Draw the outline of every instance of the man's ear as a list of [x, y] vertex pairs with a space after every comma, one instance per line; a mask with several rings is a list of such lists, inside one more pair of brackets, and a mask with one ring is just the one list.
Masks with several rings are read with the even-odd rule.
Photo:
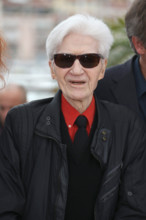
[[139, 55], [143, 55], [145, 53], [145, 49], [142, 42], [140, 41], [138, 37], [134, 36], [132, 36], [132, 42], [135, 48], [135, 49]]
[[103, 79], [105, 74], [105, 70], [107, 65], [107, 59], [105, 59], [101, 61], [102, 63], [102, 68], [99, 76], [99, 80]]
[[51, 71], [51, 75], [52, 79], [55, 79], [56, 77], [54, 69], [53, 62], [50, 60], [48, 63]]

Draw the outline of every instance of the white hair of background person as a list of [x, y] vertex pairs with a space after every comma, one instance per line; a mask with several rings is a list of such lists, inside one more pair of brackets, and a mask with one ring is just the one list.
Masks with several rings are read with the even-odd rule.
[[76, 33], [90, 36], [97, 40], [98, 45], [98, 49], [97, 53], [101, 54], [103, 57], [107, 59], [109, 54], [110, 49], [113, 42], [113, 37], [110, 30], [106, 24], [101, 20], [89, 15], [77, 14], [68, 18], [57, 25], [50, 33], [46, 41], [46, 50], [49, 60], [52, 60], [55, 53], [57, 53], [57, 49], [61, 44], [65, 36], [66, 36], [71, 33]]

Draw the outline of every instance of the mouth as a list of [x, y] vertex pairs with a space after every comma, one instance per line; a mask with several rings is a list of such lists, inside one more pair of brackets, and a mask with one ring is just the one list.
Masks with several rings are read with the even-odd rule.
[[85, 81], [70, 81], [71, 84], [77, 85], [81, 85], [85, 84]]

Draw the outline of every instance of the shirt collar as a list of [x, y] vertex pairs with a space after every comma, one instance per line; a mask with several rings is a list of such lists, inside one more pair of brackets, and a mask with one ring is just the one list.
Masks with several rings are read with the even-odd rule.
[[142, 96], [145, 91], [146, 93], [146, 80], [145, 80], [141, 71], [140, 65], [139, 62], [139, 58], [138, 56], [134, 63], [134, 73], [136, 85], [136, 89], [138, 94], [138, 97]]
[[[67, 126], [72, 127], [76, 119], [80, 114], [74, 107], [70, 105], [64, 97], [62, 93], [61, 102], [61, 107]], [[81, 115], [87, 116], [85, 117], [87, 118], [90, 128], [91, 128], [95, 113], [95, 100], [94, 95], [92, 99], [92, 100], [89, 106]]]

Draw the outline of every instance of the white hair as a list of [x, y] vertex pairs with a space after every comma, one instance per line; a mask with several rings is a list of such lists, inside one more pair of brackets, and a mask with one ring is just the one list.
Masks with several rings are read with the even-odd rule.
[[46, 50], [49, 60], [52, 60], [54, 55], [57, 51], [57, 49], [61, 44], [63, 40], [68, 34], [72, 33], [76, 33], [93, 37], [97, 41], [98, 45], [98, 53], [100, 53], [104, 58], [108, 58], [109, 53], [111, 46], [113, 42], [113, 37], [110, 30], [106, 24], [101, 20], [89, 15], [77, 14], [66, 19], [57, 25], [50, 33], [46, 41]]

